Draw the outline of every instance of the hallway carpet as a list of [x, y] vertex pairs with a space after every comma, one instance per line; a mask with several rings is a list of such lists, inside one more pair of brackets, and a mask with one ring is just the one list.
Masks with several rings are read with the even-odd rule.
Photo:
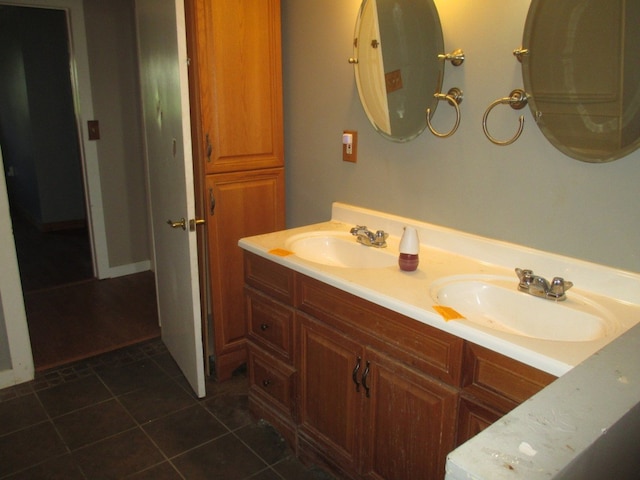
[[107, 280], [94, 280], [24, 293], [30, 336], [36, 371], [41, 371], [147, 340], [160, 337], [156, 300], [154, 274], [149, 271]]

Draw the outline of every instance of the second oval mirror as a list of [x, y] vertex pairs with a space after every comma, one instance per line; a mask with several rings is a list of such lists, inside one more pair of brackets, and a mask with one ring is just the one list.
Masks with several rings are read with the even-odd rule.
[[418, 136], [426, 127], [425, 110], [435, 111], [438, 101], [433, 95], [441, 91], [444, 68], [444, 61], [437, 56], [444, 51], [443, 35], [437, 10], [432, 0], [363, 0], [355, 28], [354, 51], [355, 76], [361, 102], [370, 121], [380, 134], [393, 141], [406, 142]]
[[620, 0], [532, 0], [526, 22], [523, 42], [524, 54], [521, 58], [525, 88], [529, 97], [529, 106], [543, 134], [557, 148], [568, 156], [587, 162], [606, 162], [625, 156], [640, 147], [640, 31], [638, 27], [640, 19], [640, 2]]

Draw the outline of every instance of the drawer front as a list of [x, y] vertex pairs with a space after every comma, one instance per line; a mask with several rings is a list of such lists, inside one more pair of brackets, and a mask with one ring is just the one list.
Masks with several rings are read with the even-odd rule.
[[245, 300], [246, 316], [248, 324], [248, 338], [257, 344], [288, 363], [293, 363], [293, 338], [294, 310], [249, 287], [245, 287]]
[[400, 360], [451, 385], [460, 386], [463, 340], [422, 323], [305, 276], [298, 275], [296, 288], [298, 297], [296, 303], [299, 309], [357, 338], [363, 338], [365, 342], [391, 354]]
[[250, 391], [273, 407], [289, 416], [293, 415], [293, 381], [294, 369], [255, 347], [250, 346], [248, 359]]
[[498, 408], [501, 412], [506, 413], [535, 394], [556, 379], [554, 376], [485, 348], [466, 341], [465, 347], [463, 383], [463, 390]]
[[245, 283], [271, 296], [288, 305], [293, 305], [294, 293], [294, 271], [259, 256], [245, 251], [244, 254], [244, 265]]

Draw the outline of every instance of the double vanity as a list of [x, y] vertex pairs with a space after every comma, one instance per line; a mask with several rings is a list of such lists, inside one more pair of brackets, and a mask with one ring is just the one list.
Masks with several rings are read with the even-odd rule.
[[[545, 407], [544, 396], [551, 390], [549, 412], [562, 407], [563, 383], [569, 376], [567, 396], [576, 389], [575, 372], [581, 372], [582, 403], [597, 402], [598, 398], [585, 392], [607, 380], [599, 375], [589, 381], [589, 371], [602, 372], [603, 365], [582, 368], [619, 344], [640, 338], [640, 327], [633, 328], [640, 318], [640, 275], [336, 202], [328, 222], [242, 239], [238, 242], [244, 250], [251, 410], [276, 426], [303, 460], [321, 462], [349, 478], [443, 478], [446, 469], [450, 478], [515, 478], [535, 478], [533, 471], [549, 476], [575, 460], [591, 443], [566, 413], [561, 422], [582, 442], [552, 445], [547, 429], [557, 429], [557, 422], [539, 422], [534, 429], [516, 415], [531, 404]], [[627, 380], [611, 403], [606, 430], [629, 411], [628, 399], [638, 402], [637, 377], [628, 369], [638, 364], [638, 349], [631, 348], [623, 364], [615, 366]], [[398, 245], [405, 226], [415, 227], [421, 240], [418, 270], [409, 273], [398, 268]], [[384, 248], [362, 245], [350, 231], [356, 224], [389, 234]], [[527, 285], [520, 275], [527, 270], [535, 284]], [[565, 299], [552, 298], [562, 282]]]

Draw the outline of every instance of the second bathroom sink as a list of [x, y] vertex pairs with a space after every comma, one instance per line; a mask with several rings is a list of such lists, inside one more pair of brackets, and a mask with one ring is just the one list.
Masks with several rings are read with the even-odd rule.
[[517, 335], [539, 339], [569, 342], [583, 342], [596, 340], [612, 334], [615, 329], [613, 317], [607, 310], [596, 302], [574, 291], [567, 295], [567, 301], [557, 302], [536, 297], [517, 290], [518, 280], [510, 277], [474, 275], [470, 276], [460, 275], [445, 278], [434, 283], [431, 289], [431, 298], [441, 306], [449, 307], [470, 322], [495, 330]]

